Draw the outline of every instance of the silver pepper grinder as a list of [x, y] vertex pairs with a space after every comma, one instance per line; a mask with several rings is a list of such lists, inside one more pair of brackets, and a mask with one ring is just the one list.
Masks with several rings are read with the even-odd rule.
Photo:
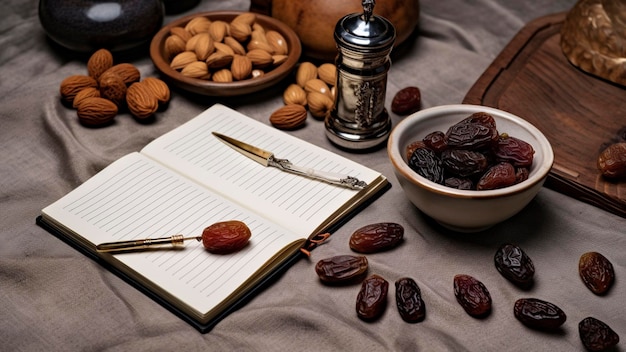
[[383, 17], [373, 15], [375, 0], [362, 0], [363, 13], [350, 14], [339, 20], [336, 25], [334, 35], [338, 50], [336, 61], [337, 71], [336, 94], [334, 107], [330, 115], [325, 119], [326, 135], [334, 144], [348, 149], [359, 150], [367, 149], [377, 146], [386, 140], [391, 130], [391, 121], [385, 107], [385, 100], [387, 80], [387, 73], [391, 65], [389, 55], [395, 42], [396, 32], [393, 24]]

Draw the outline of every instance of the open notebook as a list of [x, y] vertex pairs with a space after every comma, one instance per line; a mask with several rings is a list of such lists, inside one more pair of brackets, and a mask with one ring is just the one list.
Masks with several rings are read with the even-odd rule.
[[[340, 226], [350, 215], [374, 199], [390, 186], [387, 179], [378, 172], [250, 118], [222, 105], [216, 104], [188, 122], [153, 141], [140, 151], [122, 157], [59, 200], [42, 210], [38, 223], [91, 256], [196, 327], [204, 333], [257, 290], [275, 274], [286, 268], [295, 260], [307, 239]], [[96, 245], [105, 242], [163, 237], [179, 234], [187, 236], [200, 236], [203, 229], [214, 222], [239, 219], [248, 225], [252, 233], [249, 245], [239, 252], [225, 255], [210, 254], [199, 242], [188, 242], [183, 249], [165, 249], [115, 254], [96, 252]], [[367, 182], [369, 186], [362, 190], [353, 190], [263, 166], [237, 152], [214, 137], [211, 132], [218, 132], [268, 150], [299, 165], [329, 172], [349, 174]]]

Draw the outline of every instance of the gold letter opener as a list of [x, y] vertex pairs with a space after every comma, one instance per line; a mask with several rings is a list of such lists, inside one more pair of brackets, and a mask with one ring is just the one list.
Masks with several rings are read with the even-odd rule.
[[178, 234], [170, 237], [147, 239], [143, 239], [112, 242], [102, 243], [97, 245], [96, 248], [98, 252], [114, 252], [133, 251], [158, 247], [162, 247], [166, 246], [171, 247], [183, 247], [186, 240], [193, 240], [202, 241], [202, 236], [188, 237]]
[[266, 167], [271, 166], [287, 172], [315, 179], [329, 183], [357, 190], [364, 189], [367, 185], [367, 183], [351, 176], [317, 170], [311, 168], [296, 166], [286, 159], [281, 159], [275, 158], [273, 153], [224, 135], [219, 133], [213, 132], [216, 137], [226, 144], [242, 154]]

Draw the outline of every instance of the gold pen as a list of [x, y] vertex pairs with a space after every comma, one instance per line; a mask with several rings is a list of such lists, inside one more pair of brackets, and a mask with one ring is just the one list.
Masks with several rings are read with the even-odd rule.
[[96, 246], [96, 251], [105, 253], [116, 252], [133, 251], [167, 246], [171, 246], [175, 248], [184, 246], [184, 241], [189, 240], [193, 240], [202, 241], [202, 236], [189, 237], [185, 237], [179, 234], [168, 237], [151, 239], [145, 239], [121, 241], [102, 243]]

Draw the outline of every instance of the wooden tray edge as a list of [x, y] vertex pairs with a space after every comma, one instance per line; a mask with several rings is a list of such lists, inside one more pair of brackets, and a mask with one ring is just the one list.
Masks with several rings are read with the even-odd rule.
[[[513, 63], [515, 59], [532, 40], [537, 34], [553, 26], [561, 26], [568, 12], [560, 12], [540, 17], [530, 22], [520, 30], [504, 48], [469, 90], [463, 100], [463, 104], [469, 104], [490, 106], [484, 102], [485, 94], [502, 73]], [[553, 168], [550, 172], [545, 184], [546, 187], [622, 217], [626, 218], [626, 200], [617, 199], [604, 194], [592, 188], [571, 180], [560, 173], [557, 169]], [[491, 106], [497, 108], [499, 106]]]

